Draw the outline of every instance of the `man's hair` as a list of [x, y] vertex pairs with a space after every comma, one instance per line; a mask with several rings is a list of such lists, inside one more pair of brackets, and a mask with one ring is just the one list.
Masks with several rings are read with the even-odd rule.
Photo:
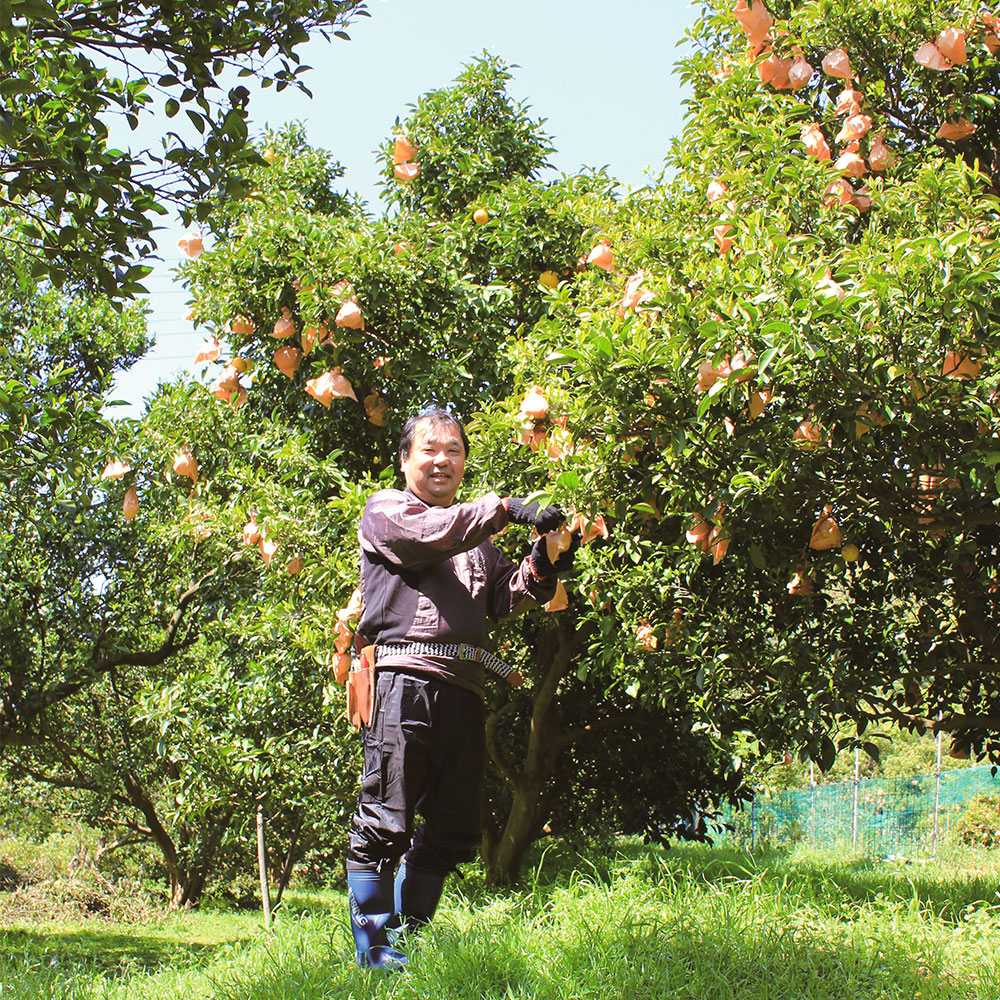
[[452, 412], [435, 405], [429, 405], [409, 417], [402, 431], [399, 442], [399, 451], [400, 459], [404, 461], [408, 459], [412, 446], [417, 424], [424, 420], [429, 420], [432, 425], [449, 424], [457, 428], [465, 450], [466, 458], [469, 454], [469, 441], [463, 424]]

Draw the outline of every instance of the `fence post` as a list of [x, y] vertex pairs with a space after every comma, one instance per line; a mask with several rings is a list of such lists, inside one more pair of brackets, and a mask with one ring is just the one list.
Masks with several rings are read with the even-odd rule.
[[810, 825], [811, 845], [815, 847], [815, 794], [814, 763], [810, 761], [809, 769], [810, 791]]
[[755, 789], [751, 800], [750, 835], [750, 854], [754, 851], [755, 837], [756, 802], [756, 791]]
[[262, 802], [257, 805], [257, 834], [258, 862], [265, 930], [270, 933], [271, 915], [271, 910], [265, 841], [265, 827], [266, 819]]
[[858, 827], [858, 802], [859, 780], [859, 749], [855, 748], [855, 762], [853, 786], [852, 828], [852, 846], [856, 848]]
[[[936, 859], [936, 851], [938, 839], [939, 807], [940, 800], [941, 780], [942, 732], [939, 730], [937, 734], [936, 768], [935, 771], [935, 796], [931, 855]], [[939, 722], [941, 718], [941, 714], [939, 711]]]

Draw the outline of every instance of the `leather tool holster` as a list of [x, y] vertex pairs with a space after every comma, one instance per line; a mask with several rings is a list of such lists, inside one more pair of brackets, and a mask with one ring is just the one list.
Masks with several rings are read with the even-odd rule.
[[347, 717], [352, 726], [357, 729], [367, 728], [371, 725], [375, 683], [375, 645], [368, 645], [361, 648], [357, 668], [350, 671], [346, 683], [346, 695]]

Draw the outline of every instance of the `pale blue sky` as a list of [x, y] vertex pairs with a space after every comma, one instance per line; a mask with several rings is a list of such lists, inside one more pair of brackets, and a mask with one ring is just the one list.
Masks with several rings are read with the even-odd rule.
[[[462, 0], [368, 0], [372, 17], [358, 19], [349, 29], [351, 42], [314, 40], [301, 50], [302, 61], [313, 68], [306, 78], [314, 99], [289, 91], [258, 90], [251, 101], [252, 132], [293, 120], [303, 121], [311, 144], [327, 149], [348, 168], [344, 184], [377, 207], [375, 149], [421, 93], [448, 84], [469, 60], [486, 49], [516, 67], [510, 91], [543, 119], [558, 151], [552, 162], [562, 171], [604, 166], [626, 186], [641, 186], [648, 168], [657, 173], [672, 137], [680, 134], [683, 95], [673, 69], [686, 28], [695, 20], [700, 5], [682, 0], [619, 0], [614, 6], [594, 0], [512, 0], [490, 5]], [[173, 225], [159, 236], [162, 262], [148, 280], [151, 307], [150, 328], [158, 341], [150, 354], [118, 379], [116, 396], [131, 404], [113, 411], [118, 416], [138, 416], [143, 398], [161, 381], [187, 369], [206, 333], [184, 319], [186, 295], [171, 274], [179, 259], [175, 243], [183, 230]], [[164, 128], [157, 122], [143, 129], [143, 137]]]

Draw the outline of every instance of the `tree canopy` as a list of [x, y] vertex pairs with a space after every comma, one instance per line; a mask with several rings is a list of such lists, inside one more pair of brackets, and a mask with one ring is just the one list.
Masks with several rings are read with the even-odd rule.
[[[363, 1], [304, 0], [243, 4], [206, 0], [145, 4], [76, 2], [72, 0], [7, 0], [0, 9], [0, 201], [7, 209], [0, 238], [28, 256], [27, 271], [35, 279], [99, 290], [115, 301], [142, 292], [143, 260], [154, 248], [152, 233], [157, 217], [176, 207], [185, 221], [204, 220], [219, 203], [245, 193], [243, 172], [254, 156], [249, 149], [247, 123], [250, 92], [242, 81], [252, 77], [264, 86], [306, 88], [297, 49], [315, 31], [347, 38], [343, 28], [351, 18], [366, 13]], [[117, 149], [111, 137], [115, 119], [132, 130], [154, 108], [171, 118], [183, 111], [186, 128], [166, 133], [162, 149]]]

